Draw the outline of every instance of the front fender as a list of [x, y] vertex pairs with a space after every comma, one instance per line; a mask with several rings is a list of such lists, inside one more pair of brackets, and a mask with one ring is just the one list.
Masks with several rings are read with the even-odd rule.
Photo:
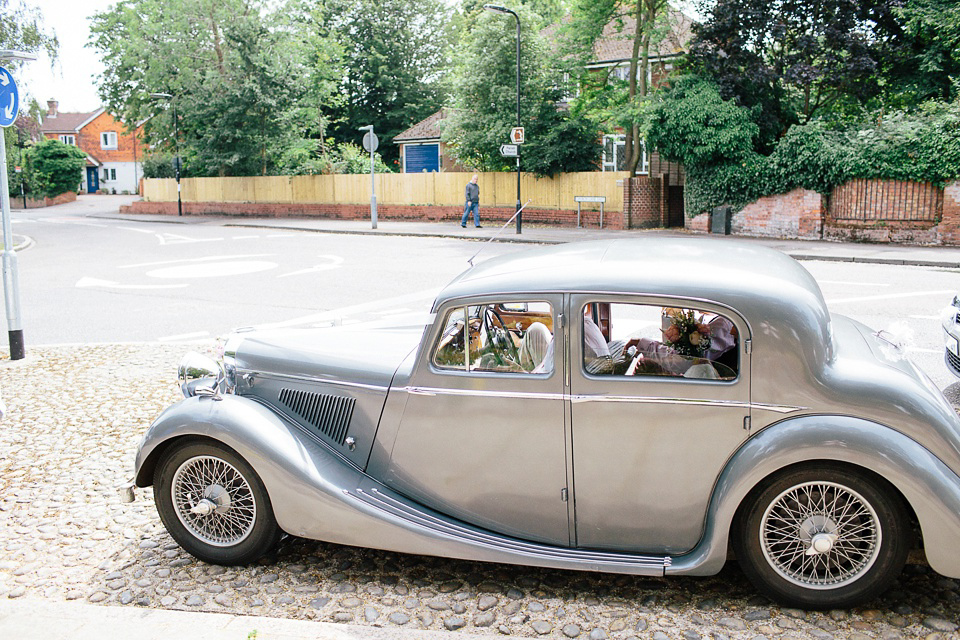
[[699, 544], [689, 553], [673, 559], [667, 574], [710, 575], [719, 571], [725, 562], [732, 523], [738, 508], [750, 491], [765, 478], [791, 465], [817, 460], [842, 462], [867, 469], [881, 476], [899, 490], [918, 517], [928, 562], [935, 571], [949, 577], [960, 578], [960, 557], [955, 552], [955, 543], [960, 537], [960, 477], [929, 451], [906, 436], [888, 427], [861, 419], [839, 416], [808, 416], [789, 420], [768, 427], [747, 441], [731, 459], [718, 480], [708, 512], [704, 535]]

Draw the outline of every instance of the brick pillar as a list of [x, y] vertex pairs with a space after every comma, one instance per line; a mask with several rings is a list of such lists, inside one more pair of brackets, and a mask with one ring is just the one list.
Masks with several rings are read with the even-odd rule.
[[955, 181], [945, 186], [943, 192], [943, 201], [942, 218], [940, 223], [937, 228], [938, 235], [942, 244], [949, 245], [960, 245], [960, 181]]

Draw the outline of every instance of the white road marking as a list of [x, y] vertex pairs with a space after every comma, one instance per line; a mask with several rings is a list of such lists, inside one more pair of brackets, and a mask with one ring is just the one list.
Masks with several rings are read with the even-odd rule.
[[329, 326], [330, 321], [339, 322], [345, 316], [358, 313], [375, 311], [401, 304], [424, 300], [432, 301], [441, 289], [435, 288], [390, 298], [341, 308], [279, 322], [257, 325], [253, 328], [260, 330], [267, 329], [275, 329], [327, 323], [323, 326]]
[[855, 282], [849, 281], [818, 280], [818, 283], [822, 285], [827, 284], [832, 285], [855, 286], [867, 286], [886, 287], [890, 286], [890, 283]]
[[202, 338], [209, 336], [209, 332], [203, 331], [198, 332], [157, 338], [157, 342], [174, 342]]
[[175, 264], [216, 261], [221, 261], [243, 259], [254, 258], [271, 257], [275, 254], [244, 254], [240, 255], [234, 255], [212, 256], [205, 257], [152, 262], [129, 265], [124, 265], [117, 268], [137, 268]]
[[177, 284], [153, 284], [147, 285], [123, 284], [107, 280], [98, 279], [89, 277], [83, 277], [74, 285], [78, 288], [98, 288], [121, 289], [162, 289], [181, 288], [189, 286], [187, 283]]
[[249, 235], [245, 236], [236, 236], [231, 239], [235, 240], [259, 239], [260, 235]]
[[343, 257], [331, 255], [322, 255], [317, 256], [328, 261], [324, 264], [317, 265], [309, 268], [283, 274], [277, 277], [284, 277], [308, 273], [324, 271], [339, 268], [344, 261]]
[[164, 233], [160, 234], [155, 234], [158, 239], [161, 246], [166, 245], [191, 243], [212, 242], [221, 241], [225, 238], [212, 238], [198, 239], [171, 233]]
[[145, 229], [118, 226], [117, 229], [125, 230], [152, 235], [154, 235], [155, 232]]
[[895, 299], [914, 297], [935, 296], [949, 294], [955, 292], [952, 290], [942, 290], [938, 291], [925, 291], [905, 293], [868, 296], [840, 299], [833, 299], [827, 300], [827, 304], [839, 304], [855, 302]]
[[187, 265], [163, 268], [147, 272], [147, 276], [157, 278], [179, 279], [184, 278], [208, 278], [241, 275], [269, 270], [278, 267], [276, 263], [264, 261], [236, 261], [234, 262], [220, 262], [212, 263], [201, 266]]
[[934, 316], [914, 315], [910, 315], [909, 318], [923, 320], [939, 320], [939, 316]]

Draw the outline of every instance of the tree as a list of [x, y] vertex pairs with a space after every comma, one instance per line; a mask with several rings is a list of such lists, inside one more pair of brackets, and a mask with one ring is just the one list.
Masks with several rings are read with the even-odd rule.
[[[580, 80], [584, 93], [582, 109], [597, 109], [609, 125], [620, 126], [626, 131], [625, 148], [628, 169], [634, 173], [642, 158], [640, 123], [642, 110], [650, 92], [649, 82], [651, 50], [661, 42], [671, 26], [671, 11], [667, 0], [576, 0], [570, 22], [564, 32], [581, 69]], [[625, 90], [619, 83], [612, 83], [608, 73], [598, 73], [587, 70], [587, 63], [592, 62], [597, 41], [603, 37], [623, 37], [632, 40], [632, 51]]]
[[[269, 11], [265, 3], [240, 0], [122, 0], [107, 11], [94, 15], [91, 24], [91, 45], [101, 52], [106, 70], [99, 79], [99, 92], [109, 110], [122, 116], [127, 124], [144, 121], [144, 140], [172, 152], [177, 145], [185, 161], [185, 173], [197, 175], [252, 175], [272, 173], [284, 148], [315, 125], [324, 126], [318, 109], [329, 100], [333, 85], [331, 79], [339, 74], [337, 51], [328, 34], [316, 28], [325, 18], [322, 5], [292, 0]], [[152, 93], [171, 93], [173, 104], [150, 97]], [[178, 115], [179, 140], [174, 139], [173, 111]]]
[[905, 106], [916, 105], [928, 99], [937, 99], [949, 102], [956, 100], [960, 92], [960, 5], [954, 0], [908, 0], [894, 7], [893, 13], [903, 31], [893, 44], [884, 65], [883, 76], [888, 94]]
[[891, 27], [891, 3], [887, 0], [811, 0], [805, 3], [786, 0], [718, 0], [704, 9], [709, 17], [694, 28], [694, 37], [690, 47], [690, 58], [696, 69], [717, 83], [724, 98], [736, 98], [739, 105], [757, 109], [757, 121], [761, 128], [760, 147], [766, 153], [791, 124], [808, 122], [812, 118], [847, 101], [862, 105], [880, 94], [879, 65], [886, 51]]
[[[34, 53], [45, 50], [52, 62], [56, 60], [59, 47], [59, 43], [55, 34], [46, 32], [44, 27], [42, 14], [39, 9], [30, 6], [21, 0], [0, 0], [0, 49], [10, 49]], [[13, 62], [14, 67], [19, 63]]]
[[[452, 152], [461, 164], [486, 171], [509, 170], [514, 167], [513, 160], [501, 157], [499, 147], [508, 141], [510, 129], [517, 124], [516, 103], [516, 28], [512, 17], [480, 12], [474, 15], [474, 28], [463, 33], [458, 48], [460, 55], [453, 76], [454, 110], [444, 124], [443, 138], [452, 146]], [[561, 109], [559, 104], [567, 89], [557, 57], [540, 36], [536, 27], [541, 23], [539, 16], [520, 8], [521, 25], [530, 25], [522, 33], [521, 70], [521, 122], [528, 140], [521, 150], [522, 167], [539, 175], [551, 175], [564, 171], [585, 171], [595, 169], [600, 157], [600, 130], [588, 119]]]
[[442, 0], [330, 0], [327, 25], [336, 36], [343, 53], [344, 72], [338, 88], [339, 100], [327, 113], [331, 119], [330, 133], [337, 142], [356, 142], [359, 138], [358, 127], [373, 124], [382, 142], [380, 149], [388, 162], [399, 157], [399, 148], [392, 143], [393, 137], [436, 111], [444, 104], [446, 93], [442, 80], [444, 72], [449, 68], [450, 39], [450, 13]]
[[28, 163], [30, 172], [34, 175], [39, 193], [47, 197], [54, 197], [63, 193], [76, 190], [83, 177], [83, 171], [86, 161], [86, 154], [75, 146], [65, 144], [53, 139], [46, 139], [29, 148], [28, 155]]

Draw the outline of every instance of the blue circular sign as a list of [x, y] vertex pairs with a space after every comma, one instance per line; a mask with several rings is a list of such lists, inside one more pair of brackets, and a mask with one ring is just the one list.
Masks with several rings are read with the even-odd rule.
[[14, 79], [11, 73], [5, 68], [0, 68], [0, 127], [8, 127], [13, 124], [17, 117], [19, 109], [19, 99], [17, 87]]

